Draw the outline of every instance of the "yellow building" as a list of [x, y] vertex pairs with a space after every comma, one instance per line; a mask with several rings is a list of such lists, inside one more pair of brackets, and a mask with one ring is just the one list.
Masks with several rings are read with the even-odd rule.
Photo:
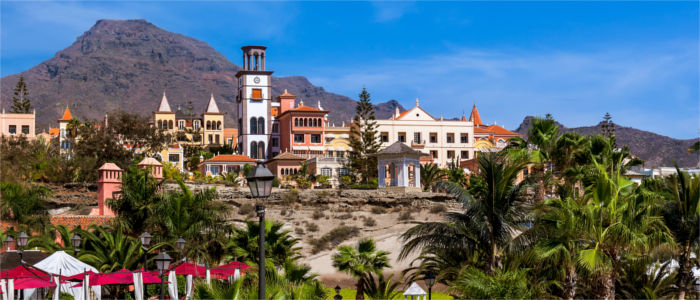
[[219, 146], [225, 144], [224, 133], [224, 113], [220, 112], [212, 93], [204, 113], [199, 118], [193, 111], [193, 107], [191, 102], [183, 109], [180, 105], [176, 111], [173, 111], [164, 92], [157, 111], [153, 111], [153, 121], [155, 126], [172, 134], [178, 143], [207, 146]]

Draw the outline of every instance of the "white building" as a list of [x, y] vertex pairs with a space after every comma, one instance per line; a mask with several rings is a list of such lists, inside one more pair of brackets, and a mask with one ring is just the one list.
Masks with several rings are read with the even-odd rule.
[[412, 148], [430, 155], [434, 163], [444, 167], [452, 161], [458, 162], [462, 160], [474, 158], [474, 125], [463, 116], [461, 120], [445, 120], [441, 117], [438, 119], [432, 116], [419, 106], [420, 101], [416, 100], [416, 106], [402, 113], [397, 108], [394, 116], [386, 120], [377, 120], [377, 131], [384, 148], [398, 141], [403, 143]]

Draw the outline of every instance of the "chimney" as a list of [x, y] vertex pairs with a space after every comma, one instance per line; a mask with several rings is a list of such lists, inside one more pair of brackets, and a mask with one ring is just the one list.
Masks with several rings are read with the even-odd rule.
[[116, 165], [112, 163], [106, 163], [98, 169], [98, 208], [97, 215], [104, 216], [113, 216], [115, 215], [105, 203], [106, 199], [115, 198], [115, 192], [121, 191], [121, 184], [122, 170]]
[[151, 169], [151, 174], [154, 178], [159, 180], [163, 178], [162, 171], [162, 164], [155, 159], [151, 157], [146, 157], [136, 166], [142, 169], [152, 168]]

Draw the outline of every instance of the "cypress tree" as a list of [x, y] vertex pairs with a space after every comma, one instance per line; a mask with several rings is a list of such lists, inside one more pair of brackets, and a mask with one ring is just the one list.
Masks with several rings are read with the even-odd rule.
[[26, 83], [23, 76], [20, 76], [19, 80], [16, 85], [14, 89], [14, 95], [12, 99], [13, 101], [12, 105], [9, 112], [16, 113], [30, 113], [32, 108], [30, 98], [29, 100], [28, 94], [29, 94]]
[[351, 126], [350, 145], [352, 149], [349, 154], [349, 168], [354, 174], [359, 175], [362, 183], [370, 183], [370, 179], [377, 178], [377, 158], [369, 155], [379, 152], [381, 144], [377, 134], [377, 130], [376, 119], [374, 113], [374, 108], [371, 102], [370, 94], [364, 87], [362, 91], [359, 95], [359, 102], [356, 108], [356, 113], [353, 119], [353, 123]]

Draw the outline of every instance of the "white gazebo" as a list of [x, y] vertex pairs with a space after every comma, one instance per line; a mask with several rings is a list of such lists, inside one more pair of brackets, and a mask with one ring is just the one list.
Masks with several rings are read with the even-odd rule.
[[401, 142], [396, 142], [376, 154], [378, 165], [378, 185], [380, 188], [389, 187], [394, 187], [413, 188], [419, 191], [421, 190], [420, 177], [420, 170], [421, 166], [420, 161], [420, 156], [426, 156], [428, 155], [418, 150], [413, 149]]
[[[98, 273], [97, 269], [62, 251], [57, 251], [43, 260], [33, 266], [46, 272], [63, 276], [71, 276], [90, 271]], [[61, 283], [61, 293], [67, 293], [73, 296], [77, 300], [84, 300], [87, 298], [93, 298], [93, 296], [87, 296], [84, 287], [73, 287], [74, 283], [75, 282]], [[25, 299], [44, 299], [44, 295], [39, 295], [39, 294], [37, 289], [29, 289], [25, 291]], [[101, 286], [92, 286], [92, 293], [96, 299], [101, 299]]]
[[426, 298], [427, 293], [415, 282], [413, 282], [409, 287], [403, 294], [405, 300], [409, 300], [409, 295], [411, 300], [421, 300], [421, 297], [425, 300]]

